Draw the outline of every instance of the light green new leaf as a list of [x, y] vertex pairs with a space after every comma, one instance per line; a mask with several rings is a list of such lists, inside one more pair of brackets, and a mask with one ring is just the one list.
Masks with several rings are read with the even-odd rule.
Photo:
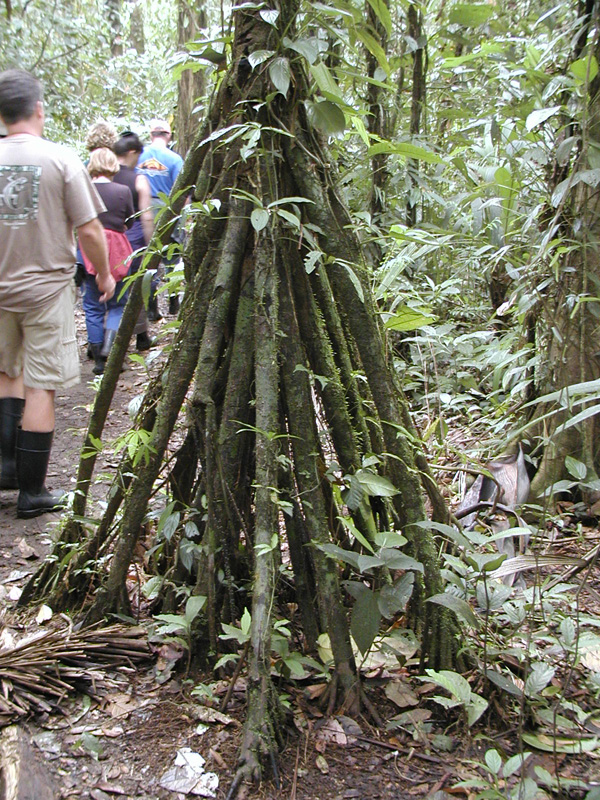
[[[447, 690], [463, 704], [467, 704], [471, 698], [471, 690], [468, 681], [460, 674], [450, 670], [436, 671], [432, 669], [426, 669], [425, 671], [430, 681]], [[420, 677], [419, 679], [424, 681], [426, 678]]]
[[370, 147], [368, 151], [369, 157], [381, 154], [393, 154], [402, 156], [407, 158], [424, 161], [428, 163], [439, 164], [446, 164], [443, 158], [429, 150], [419, 146], [408, 143], [394, 143], [381, 141]]
[[390, 37], [392, 33], [392, 20], [389, 9], [384, 0], [368, 0], [370, 6], [371, 6], [377, 17], [383, 26], [386, 32], [388, 37]]
[[370, 496], [392, 497], [399, 492], [389, 479], [364, 469], [359, 469], [355, 474], [366, 493]]
[[554, 107], [537, 110], [530, 113], [526, 120], [526, 129], [530, 131], [550, 118], [555, 115], [561, 110], [561, 106], [554, 106]]
[[252, 211], [250, 219], [252, 226], [256, 232], [259, 232], [265, 228], [268, 223], [269, 219], [269, 214], [267, 210], [263, 208], [257, 208]]
[[575, 61], [570, 65], [570, 70], [576, 79], [582, 83], [587, 81], [591, 82], [598, 74], [598, 63], [595, 57], [592, 54], [591, 58], [586, 57]]
[[185, 619], [190, 625], [205, 605], [207, 600], [206, 596], [200, 595], [189, 597], [186, 603], [185, 614]]
[[253, 69], [274, 55], [274, 51], [270, 50], [259, 50], [255, 51], [248, 56], [248, 60], [252, 68]]
[[284, 57], [277, 57], [269, 66], [269, 75], [272, 82], [276, 89], [286, 98], [290, 84], [291, 74], [289, 60]]
[[400, 306], [395, 311], [394, 315], [387, 320], [384, 326], [386, 330], [409, 331], [418, 329], [432, 324], [437, 321], [437, 317], [431, 314], [427, 314], [407, 306]]
[[449, 16], [449, 22], [452, 24], [458, 24], [467, 27], [477, 27], [485, 23], [491, 17], [495, 10], [493, 5], [485, 4], [458, 4], [452, 9]]
[[586, 739], [571, 739], [564, 737], [553, 737], [549, 735], [528, 733], [525, 732], [521, 734], [522, 740], [527, 744], [537, 749], [547, 752], [551, 752], [575, 754], [590, 752], [597, 750], [600, 746], [600, 741], [597, 737]]

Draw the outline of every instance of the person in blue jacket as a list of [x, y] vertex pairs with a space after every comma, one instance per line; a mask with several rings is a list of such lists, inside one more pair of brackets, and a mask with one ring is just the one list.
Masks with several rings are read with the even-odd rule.
[[[146, 176], [150, 184], [153, 208], [155, 216], [164, 205], [164, 195], [168, 196], [183, 165], [183, 159], [168, 147], [172, 137], [171, 127], [168, 121], [161, 119], [153, 119], [150, 124], [151, 143], [145, 147], [139, 158], [138, 165], [138, 172]], [[153, 292], [149, 305], [148, 319], [155, 320], [160, 318], [156, 298]], [[175, 315], [179, 312], [179, 300], [178, 295], [172, 295], [169, 300], [169, 313]], [[162, 261], [168, 270], [180, 259], [176, 258]], [[174, 238], [177, 240], [177, 233]]]

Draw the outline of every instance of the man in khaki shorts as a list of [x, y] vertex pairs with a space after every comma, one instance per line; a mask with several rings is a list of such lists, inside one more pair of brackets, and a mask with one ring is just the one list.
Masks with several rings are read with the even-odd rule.
[[54, 391], [71, 386], [79, 381], [79, 368], [74, 319], [74, 287], [75, 255], [74, 228], [97, 271], [97, 284], [106, 301], [114, 294], [115, 284], [110, 272], [104, 233], [96, 214], [105, 210], [81, 161], [73, 151], [42, 138], [45, 116], [40, 82], [22, 69], [0, 72], [0, 117], [6, 128], [6, 137], [0, 139], [0, 452], [1, 458], [0, 489], [19, 489], [17, 517], [29, 518], [63, 507], [62, 495], [47, 491], [45, 481], [54, 430]]

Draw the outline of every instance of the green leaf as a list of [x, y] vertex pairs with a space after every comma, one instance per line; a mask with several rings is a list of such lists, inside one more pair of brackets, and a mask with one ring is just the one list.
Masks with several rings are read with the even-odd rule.
[[251, 616], [249, 611], [246, 607], [241, 619], [240, 624], [241, 629], [244, 634], [248, 635], [250, 630], [251, 622]]
[[180, 512], [176, 512], [168, 517], [165, 522], [162, 530], [162, 534], [167, 541], [170, 541], [172, 537], [176, 531], [180, 521]]
[[496, 749], [490, 749], [486, 751], [484, 758], [486, 764], [490, 771], [494, 775], [498, 775], [502, 767], [502, 760], [500, 755]]
[[372, 8], [385, 30], [388, 37], [390, 37], [392, 33], [392, 21], [389, 9], [384, 0], [368, 0], [369, 4]]
[[424, 681], [429, 680], [448, 691], [463, 704], [469, 703], [471, 696], [471, 690], [468, 681], [461, 675], [453, 671], [449, 670], [436, 671], [432, 669], [425, 669], [428, 678], [420, 677], [418, 679]]
[[384, 326], [386, 330], [409, 331], [424, 327], [432, 324], [438, 320], [436, 316], [424, 313], [406, 306], [400, 306], [395, 311], [394, 315], [387, 320]]
[[146, 271], [143, 276], [142, 281], [142, 295], [144, 307], [147, 309], [149, 300], [150, 298], [152, 282], [153, 272]]
[[335, 103], [328, 100], [323, 100], [316, 102], [306, 101], [306, 106], [308, 117], [312, 126], [328, 135], [333, 135], [344, 132], [346, 126], [346, 118], [344, 113]]
[[278, 91], [286, 97], [290, 84], [291, 76], [289, 60], [284, 57], [279, 57], [274, 59], [269, 66], [269, 75], [273, 84]]
[[259, 12], [262, 19], [270, 25], [276, 28], [276, 23], [280, 13], [278, 10], [272, 9], [264, 9]]
[[517, 754], [506, 761], [502, 770], [502, 775], [505, 779], [511, 776], [521, 769], [527, 759], [531, 756], [531, 752], [525, 751], [525, 752]]
[[414, 586], [414, 572], [408, 572], [393, 584], [384, 586], [380, 591], [378, 601], [379, 609], [383, 617], [387, 618], [391, 618], [397, 613], [403, 610], [412, 594]]
[[555, 115], [561, 110], [561, 106], [554, 106], [554, 107], [537, 110], [530, 113], [526, 120], [526, 129], [530, 131], [550, 118]]
[[595, 57], [592, 54], [591, 58], [586, 57], [575, 61], [570, 65], [570, 70], [577, 80], [583, 83], [587, 81], [591, 82], [598, 74], [598, 63]]
[[399, 493], [389, 479], [364, 469], [358, 469], [355, 474], [366, 493], [370, 496], [391, 497]]
[[376, 595], [370, 591], [366, 591], [361, 594], [355, 604], [353, 609], [351, 621], [351, 632], [358, 648], [363, 655], [369, 650], [379, 630], [380, 619], [381, 619]]
[[358, 277], [352, 268], [348, 263], [342, 262], [338, 260], [336, 263], [346, 269], [352, 283], [361, 302], [364, 303], [364, 295], [362, 286]]
[[360, 544], [372, 553], [374, 553], [373, 547], [356, 526], [353, 520], [345, 517], [339, 516], [338, 518], [344, 526]]
[[320, 62], [310, 66], [310, 71], [319, 89], [323, 92], [327, 92], [332, 96], [338, 97], [342, 103], [343, 101], [339, 88], [326, 65]]
[[493, 683], [507, 693], [520, 699], [523, 697], [523, 691], [516, 685], [512, 679], [494, 670], [488, 669], [485, 673], [486, 677]]
[[205, 605], [207, 600], [206, 596], [200, 595], [196, 595], [189, 597], [186, 603], [185, 614], [186, 621], [191, 624]]
[[493, 5], [485, 4], [457, 4], [451, 11], [449, 15], [449, 22], [452, 24], [458, 24], [464, 27], [477, 27], [485, 23], [491, 17], [495, 10]]
[[444, 606], [452, 611], [470, 626], [476, 629], [480, 628], [480, 624], [469, 604], [463, 599], [449, 593], [441, 593], [428, 598], [426, 602], [432, 602]]
[[284, 46], [290, 48], [304, 57], [310, 65], [314, 64], [319, 56], [320, 49], [318, 39], [314, 37], [297, 39], [293, 41], [286, 37], [284, 37], [283, 42]]
[[299, 230], [301, 227], [301, 223], [299, 218], [297, 215], [290, 212], [285, 209], [279, 208], [276, 211], [277, 214], [284, 219], [294, 227]]
[[564, 737], [553, 737], [549, 735], [528, 733], [525, 732], [521, 734], [522, 740], [527, 744], [537, 749], [547, 752], [553, 752], [575, 754], [590, 752], [598, 749], [600, 745], [600, 739], [596, 738], [582, 739], [571, 739]]
[[265, 228], [269, 221], [270, 214], [266, 209], [262, 208], [256, 208], [252, 211], [250, 219], [252, 226], [256, 232], [259, 232]]
[[385, 548], [380, 551], [380, 557], [385, 561], [385, 565], [390, 569], [395, 570], [412, 570], [422, 573], [425, 571], [422, 563], [411, 557], [399, 552], [395, 549]]
[[488, 707], [488, 701], [482, 697], [474, 693], [471, 693], [471, 697], [469, 702], [466, 707], [467, 715], [467, 721], [470, 728], [477, 720], [478, 720]]
[[587, 466], [582, 462], [569, 455], [565, 456], [565, 465], [568, 471], [575, 479], [580, 481], [585, 479], [587, 472]]
[[348, 492], [345, 499], [346, 503], [351, 511], [356, 511], [361, 505], [364, 495], [364, 491], [361, 483], [355, 475], [351, 475], [350, 478]]
[[441, 164], [447, 163], [437, 154], [422, 147], [408, 143], [380, 142], [370, 147], [367, 154], [370, 157], [381, 154], [393, 154], [412, 159], [424, 161], [428, 163]]
[[248, 60], [252, 68], [253, 69], [273, 56], [275, 51], [269, 50], [257, 50], [252, 53], [248, 56]]
[[524, 690], [525, 694], [530, 697], [535, 697], [543, 689], [547, 686], [554, 676], [556, 670], [553, 666], [541, 662], [537, 662], [532, 665], [531, 671], [526, 680]]
[[361, 40], [365, 46], [376, 59], [379, 65], [388, 76], [392, 72], [384, 50], [381, 45], [374, 36], [365, 30], [357, 27], [355, 30], [357, 38]]

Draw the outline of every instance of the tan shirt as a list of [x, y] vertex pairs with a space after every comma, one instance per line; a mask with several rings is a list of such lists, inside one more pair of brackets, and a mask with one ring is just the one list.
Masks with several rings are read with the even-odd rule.
[[72, 279], [76, 255], [74, 229], [94, 219], [105, 208], [78, 156], [70, 149], [29, 134], [16, 134], [0, 140], [0, 308], [6, 310], [27, 311], [52, 301]]

